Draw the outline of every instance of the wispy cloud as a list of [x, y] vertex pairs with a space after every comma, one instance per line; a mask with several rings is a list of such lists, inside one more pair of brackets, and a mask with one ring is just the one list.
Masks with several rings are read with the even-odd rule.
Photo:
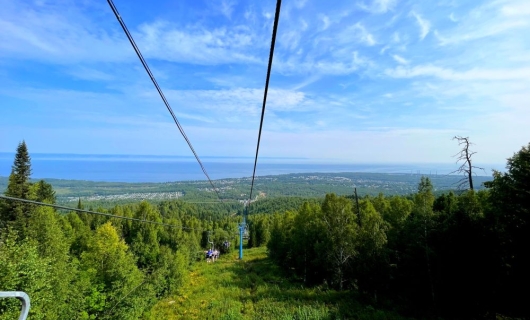
[[324, 15], [321, 15], [320, 18], [322, 22], [322, 25], [321, 30], [325, 30], [328, 29], [331, 24], [331, 22], [328, 16]]
[[420, 29], [420, 40], [422, 40], [427, 36], [429, 32], [431, 27], [431, 23], [427, 20], [417, 13], [413, 11], [411, 11], [410, 14], [415, 18], [418, 25]]
[[[337, 1], [331, 6], [323, 1], [301, 1], [285, 3], [280, 21], [265, 119], [263, 155], [338, 158], [353, 160], [436, 160], [453, 154], [454, 145], [450, 138], [458, 131], [496, 152], [482, 152], [492, 159], [510, 155], [528, 136], [530, 72], [530, 14], [528, 0], [487, 0], [476, 3], [375, 0]], [[180, 141], [172, 120], [137, 59], [106, 3], [68, 0], [60, 3], [3, 0], [0, 15], [0, 101], [5, 111], [0, 118], [0, 136], [38, 140], [44, 131], [67, 152], [74, 151], [69, 147], [81, 143], [92, 152], [113, 152], [123, 145], [122, 153], [138, 151], [138, 145], [149, 145], [141, 151], [156, 154], [165, 153], [168, 143], [184, 155], [188, 150]], [[161, 0], [160, 6], [152, 6], [147, 13], [140, 1], [120, 5], [128, 26], [199, 154], [240, 155], [253, 152], [260, 114], [275, 3], [225, 0], [206, 5], [189, 0], [178, 1]], [[345, 151], [344, 145], [360, 146]], [[39, 144], [46, 151], [46, 143]]]
[[229, 19], [231, 19], [232, 14], [234, 10], [235, 2], [236, 1], [226, 0], [222, 0], [220, 4], [220, 8], [219, 8], [222, 14]]
[[506, 5], [501, 8], [502, 15], [503, 14], [507, 16], [526, 16], [530, 15], [530, 3], [527, 1], [523, 1], [521, 2], [517, 2]]
[[230, 29], [224, 28], [209, 29], [198, 27], [190, 27], [183, 30], [166, 22], [158, 21], [157, 22], [140, 26], [138, 40], [139, 46], [143, 47], [147, 56], [168, 61], [182, 62], [207, 65], [225, 63], [256, 63], [262, 60], [253, 55], [253, 48], [263, 48], [263, 45], [249, 29], [243, 26], [238, 26]]
[[[524, 0], [508, 0], [506, 1], [488, 2], [477, 7], [466, 13], [458, 14], [461, 18], [457, 21], [457, 25], [444, 29], [440, 28], [435, 31], [435, 35], [438, 40], [440, 45], [458, 45], [465, 42], [478, 40], [486, 38], [499, 37], [513, 30], [521, 30], [530, 26], [530, 4]], [[450, 19], [454, 18], [454, 13], [451, 13]], [[514, 38], [513, 31], [509, 37]]]
[[82, 10], [73, 5], [69, 12], [66, 16], [52, 4], [46, 4], [36, 9], [26, 4], [14, 3], [6, 0], [0, 12], [0, 57], [19, 60], [28, 59], [59, 64], [74, 64], [82, 61], [86, 63], [95, 61], [108, 62], [131, 61], [134, 57], [126, 40], [121, 37], [109, 32], [102, 27], [86, 19]]
[[477, 25], [474, 29], [464, 30], [466, 31], [461, 30], [457, 32], [446, 35], [444, 35], [437, 31], [435, 31], [435, 35], [439, 42], [441, 46], [447, 45], [458, 44], [467, 41], [471, 41], [501, 34], [513, 29], [521, 28], [530, 25], [529, 21], [521, 20], [513, 20], [511, 21], [499, 22], [495, 24], [483, 25], [481, 26]]
[[400, 64], [405, 64], [403, 65], [409, 64], [409, 61], [402, 57], [398, 55], [394, 54], [393, 56], [392, 54], [393, 59]]
[[300, 9], [304, 7], [305, 7], [305, 6], [307, 2], [307, 0], [295, 0], [294, 3], [296, 7]]
[[397, 78], [431, 77], [447, 80], [461, 81], [468, 80], [493, 81], [496, 80], [517, 80], [530, 79], [530, 68], [497, 69], [480, 69], [476, 68], [465, 71], [457, 71], [432, 65], [422, 65], [409, 68], [400, 66], [394, 69], [388, 69], [385, 71], [386, 75]]
[[332, 75], [347, 75], [355, 72], [371, 64], [371, 61], [366, 58], [361, 56], [358, 52], [346, 50], [343, 52], [337, 52], [335, 58], [324, 57], [318, 60], [302, 60], [296, 57], [290, 57], [286, 60], [280, 59], [277, 60], [275, 68], [280, 72], [286, 74], [309, 74]]
[[397, 0], [373, 0], [368, 4], [362, 2], [357, 4], [359, 7], [364, 10], [373, 13], [381, 14], [379, 13], [385, 13], [388, 11], [393, 10], [397, 3]]
[[347, 44], [352, 42], [352, 40], [357, 42], [362, 43], [368, 46], [372, 46], [376, 44], [375, 38], [366, 28], [362, 23], [358, 22], [346, 28], [340, 33], [336, 37], [337, 41], [338, 41], [342, 44]]
[[365, 44], [369, 46], [372, 46], [376, 44], [376, 42], [373, 35], [367, 31], [367, 30], [364, 25], [363, 25], [359, 22], [357, 23], [346, 30], [346, 33], [348, 33], [355, 38], [360, 42]]

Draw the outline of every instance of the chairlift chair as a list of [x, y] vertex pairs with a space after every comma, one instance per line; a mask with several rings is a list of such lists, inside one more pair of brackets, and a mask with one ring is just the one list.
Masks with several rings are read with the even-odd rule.
[[30, 299], [28, 295], [24, 292], [20, 291], [10, 291], [8, 292], [0, 291], [0, 298], [16, 298], [20, 300], [22, 304], [21, 308], [21, 312], [19, 318], [17, 319], [22, 320], [26, 320], [29, 312], [30, 306]]

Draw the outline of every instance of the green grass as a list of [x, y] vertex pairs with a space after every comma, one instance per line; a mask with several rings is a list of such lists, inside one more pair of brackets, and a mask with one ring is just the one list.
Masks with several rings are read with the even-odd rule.
[[267, 257], [265, 248], [246, 249], [243, 261], [238, 261], [238, 252], [224, 256], [215, 263], [207, 263], [203, 261], [195, 265], [187, 281], [178, 294], [160, 301], [151, 311], [150, 319], [402, 319], [398, 315], [392, 312], [377, 310], [369, 306], [364, 306], [357, 302], [352, 294], [348, 292], [340, 292], [318, 288], [305, 288], [299, 283], [291, 281], [284, 277], [281, 271]]

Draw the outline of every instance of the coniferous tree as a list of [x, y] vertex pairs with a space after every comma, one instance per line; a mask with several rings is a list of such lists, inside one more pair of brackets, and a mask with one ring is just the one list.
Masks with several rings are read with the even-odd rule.
[[[31, 160], [24, 140], [18, 145], [8, 184], [5, 195], [11, 197], [26, 199], [30, 199], [30, 183], [29, 181], [31, 173]], [[31, 205], [18, 202], [10, 201], [2, 201], [0, 204], [0, 227], [7, 225], [7, 223], [12, 222], [20, 218], [28, 218]]]
[[53, 204], [57, 203], [56, 202], [56, 194], [51, 184], [48, 183], [43, 180], [40, 180], [40, 181], [33, 185], [32, 188], [33, 197], [38, 201], [43, 202], [47, 202]]

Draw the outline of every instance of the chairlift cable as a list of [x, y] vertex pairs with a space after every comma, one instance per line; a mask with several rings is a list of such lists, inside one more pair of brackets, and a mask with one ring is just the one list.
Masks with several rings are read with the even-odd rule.
[[84, 213], [100, 215], [115, 218], [143, 223], [147, 223], [164, 226], [181, 229], [191, 230], [198, 231], [203, 231], [205, 230], [187, 227], [170, 224], [149, 220], [122, 216], [106, 213], [98, 212], [87, 210], [74, 208], [53, 204], [46, 203], [37, 201], [19, 198], [0, 195], [0, 199], [27, 203], [59, 209], [72, 211]]
[[249, 198], [245, 205], [245, 209], [243, 213], [243, 220], [239, 227], [240, 238], [239, 259], [242, 260], [243, 258], [243, 245], [244, 232], [247, 227], [246, 224], [246, 217], [248, 214], [248, 208], [250, 205], [252, 198], [254, 184], [256, 173], [257, 163], [259, 152], [259, 148], [260, 144], [264, 118], [269, 84], [274, 52], [277, 31], [280, 13], [281, 5], [281, 0], [277, 0], [272, 35], [268, 64], [267, 73], [265, 84], [262, 108], [257, 143], [255, 158], [252, 177]]
[[214, 185], [201, 161], [193, 147], [190, 141], [167, 100], [145, 60], [124, 22], [112, 0], [107, 0], [108, 3], [120, 24], [132, 46], [140, 60], [143, 66], [150, 78], [158, 92], [166, 107], [170, 113], [181, 134], [187, 143], [199, 164], [203, 172], [207, 178], [213, 189], [220, 199], [220, 196], [217, 189]]
[[252, 198], [253, 189], [256, 171], [260, 142], [263, 124], [268, 90], [271, 71], [272, 67], [273, 57], [275, 45], [277, 30], [279, 20], [281, 4], [281, 0], [277, 0], [275, 16], [274, 21], [270, 51], [268, 65], [266, 80], [265, 85], [261, 116], [257, 144], [255, 158], [253, 173], [249, 198], [248, 205], [249, 205]]

